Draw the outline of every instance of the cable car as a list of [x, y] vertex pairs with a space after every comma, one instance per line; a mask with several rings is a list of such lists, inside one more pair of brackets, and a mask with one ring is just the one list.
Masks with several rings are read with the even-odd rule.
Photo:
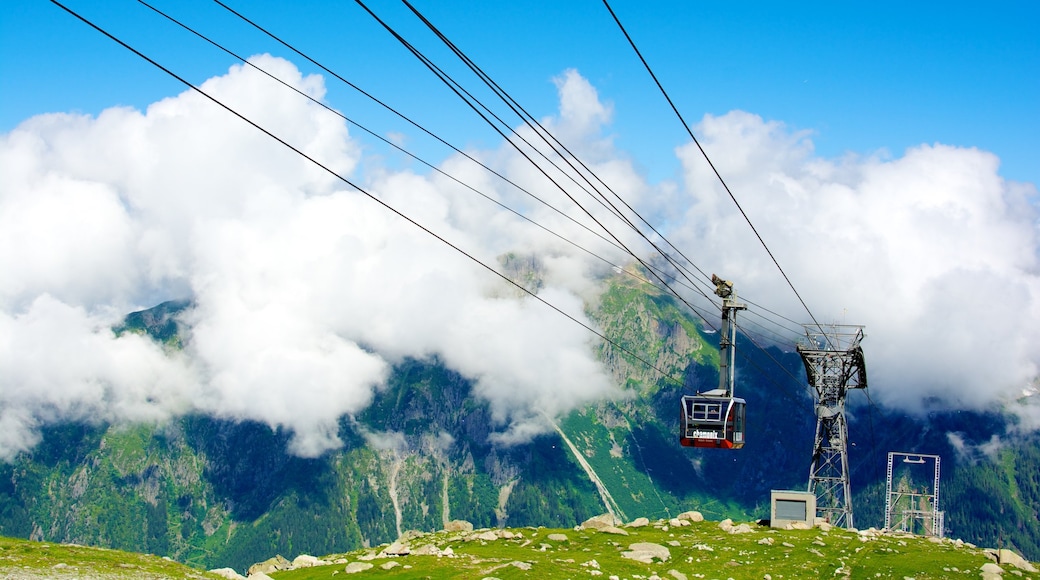
[[744, 447], [746, 403], [743, 399], [727, 396], [726, 392], [718, 389], [692, 396], [688, 395], [681, 398], [680, 443], [684, 447], [739, 449]]
[[746, 305], [738, 303], [733, 283], [712, 275], [712, 281], [716, 286], [715, 294], [723, 299], [722, 312], [722, 326], [720, 330], [720, 365], [719, 388], [681, 397], [680, 444], [685, 447], [739, 449], [745, 445], [746, 400], [734, 396], [734, 376], [737, 311], [746, 309]]

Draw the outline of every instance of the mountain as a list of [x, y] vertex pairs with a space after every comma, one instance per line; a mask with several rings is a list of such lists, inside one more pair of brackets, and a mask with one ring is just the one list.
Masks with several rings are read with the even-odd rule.
[[[685, 449], [678, 445], [676, 419], [680, 394], [714, 386], [718, 379], [717, 335], [709, 334], [671, 298], [628, 276], [612, 277], [590, 315], [624, 351], [601, 345], [599, 356], [632, 396], [578, 410], [556, 421], [555, 430], [523, 444], [503, 445], [492, 436], [496, 426], [486, 403], [474, 396], [472, 383], [436, 359], [401, 361], [365, 412], [339, 421], [343, 448], [310, 460], [289, 453], [290, 433], [253, 422], [190, 415], [163, 425], [62, 424], [45, 427], [41, 444], [0, 468], [0, 535], [109, 547], [165, 555], [197, 567], [243, 567], [274, 554], [333, 553], [390, 542], [407, 530], [439, 530], [451, 519], [468, 520], [478, 527], [571, 526], [609, 508], [625, 521], [636, 517], [667, 518], [693, 508], [713, 519], [751, 520], [768, 516], [769, 489], [805, 489], [815, 421], [799, 355], [775, 349], [757, 350], [740, 337], [740, 395], [748, 401], [748, 443], [739, 451]], [[982, 545], [1014, 548], [1033, 560], [1040, 560], [1040, 442], [1035, 435], [1020, 435], [1000, 413], [947, 412], [916, 416], [880, 409], [854, 395], [850, 400], [850, 461], [857, 526], [882, 527], [887, 451], [939, 454], [943, 459], [941, 506], [949, 535]], [[177, 316], [192, 304], [178, 301], [129, 315], [117, 332], [142, 332], [177, 349], [185, 335]], [[638, 353], [668, 375], [685, 377], [681, 386], [652, 372], [628, 353]]]

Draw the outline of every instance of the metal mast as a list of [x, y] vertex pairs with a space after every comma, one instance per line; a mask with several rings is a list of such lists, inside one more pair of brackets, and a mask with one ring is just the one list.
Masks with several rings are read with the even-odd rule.
[[[885, 518], [884, 530], [897, 530], [916, 534], [923, 527], [923, 534], [940, 538], [944, 537], [944, 512], [939, 510], [940, 456], [914, 453], [892, 452], [888, 453]], [[914, 491], [898, 485], [894, 486], [894, 471], [893, 464], [896, 457], [901, 457], [903, 463], [913, 465], [925, 465], [929, 462], [933, 463], [932, 485], [929, 491], [926, 485], [923, 490]], [[918, 521], [921, 525], [915, 526]]]
[[807, 342], [798, 345], [797, 350], [803, 359], [809, 383], [815, 390], [815, 409], [817, 420], [814, 448], [809, 480], [808, 491], [816, 496], [817, 516], [838, 527], [854, 528], [853, 523], [847, 449], [847, 424], [845, 416], [845, 400], [848, 389], [865, 389], [867, 385], [864, 357], [860, 343], [864, 336], [862, 326], [830, 325], [827, 332], [820, 327], [805, 325]]
[[722, 323], [720, 331], [720, 371], [719, 390], [724, 392], [727, 397], [734, 397], [735, 371], [736, 311], [746, 309], [747, 305], [739, 303], [731, 281], [724, 280], [713, 274], [712, 283], [716, 285], [715, 294], [723, 299], [722, 314]]

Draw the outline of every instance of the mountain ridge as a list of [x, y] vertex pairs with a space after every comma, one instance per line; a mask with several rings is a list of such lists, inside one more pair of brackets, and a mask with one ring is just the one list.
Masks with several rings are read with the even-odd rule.
[[[368, 409], [339, 421], [343, 448], [309, 460], [289, 453], [290, 432], [262, 424], [190, 415], [163, 425], [120, 426], [76, 424], [46, 426], [40, 446], [0, 468], [0, 534], [151, 551], [202, 567], [248, 565], [264, 554], [329, 553], [390, 542], [404, 529], [437, 530], [450, 518], [468, 520], [479, 528], [571, 524], [604, 511], [601, 495], [557, 433], [541, 434], [525, 444], [503, 446], [490, 437], [497, 427], [487, 404], [473, 396], [472, 382], [435, 359], [399, 361]], [[695, 507], [715, 519], [753, 520], [767, 512], [769, 489], [804, 489], [814, 422], [806, 389], [779, 388], [773, 378], [746, 371], [737, 387], [748, 402], [748, 445], [740, 452], [693, 452], [679, 447], [674, 434], [679, 394], [717, 383], [717, 351], [697, 323], [672, 300], [621, 276], [613, 280], [590, 315], [613, 340], [637, 350], [686, 381], [683, 386], [635, 370], [627, 376], [631, 396], [578, 409], [556, 422], [608, 490], [622, 513], [666, 518]], [[887, 412], [853, 401], [850, 407], [852, 477], [857, 523], [881, 526], [885, 488], [878, 448], [943, 454], [944, 503], [951, 532], [976, 543], [1013, 547], [1039, 560], [1040, 446], [1035, 435], [1016, 438], [999, 413], [936, 413], [924, 418]], [[176, 349], [183, 334], [176, 315], [191, 305], [182, 301], [128, 316], [119, 332], [142, 332]], [[802, 371], [799, 357], [774, 349], [767, 354], [747, 348], [751, 369], [764, 368], [771, 356], [798, 377]], [[1007, 442], [992, 462], [988, 456], [960, 456], [948, 437], [958, 432], [966, 449], [984, 444], [995, 435]], [[635, 368], [623, 354], [601, 345], [605, 360]]]

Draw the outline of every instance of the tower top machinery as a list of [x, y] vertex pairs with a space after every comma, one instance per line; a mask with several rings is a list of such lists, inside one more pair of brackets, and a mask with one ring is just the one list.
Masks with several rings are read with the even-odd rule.
[[854, 528], [848, 463], [847, 442], [848, 437], [845, 410], [846, 394], [851, 389], [866, 389], [867, 383], [864, 355], [860, 343], [864, 337], [863, 326], [833, 325], [823, 327], [806, 325], [806, 340], [797, 347], [805, 366], [809, 384], [814, 390], [815, 411], [817, 420], [808, 491], [815, 494], [817, 516], [838, 527]]

